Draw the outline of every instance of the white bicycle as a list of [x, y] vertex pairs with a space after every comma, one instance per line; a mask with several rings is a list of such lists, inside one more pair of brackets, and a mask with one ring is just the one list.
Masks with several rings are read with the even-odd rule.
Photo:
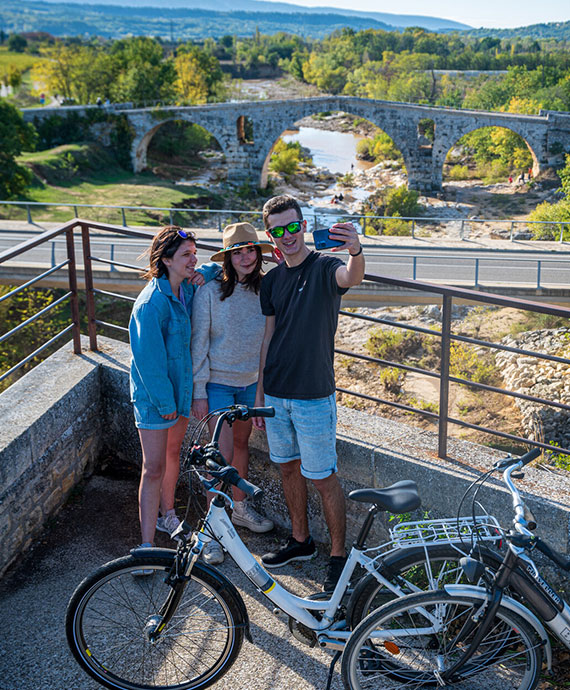
[[[216, 494], [205, 516], [194, 531], [188, 523], [188, 513], [174, 536], [179, 539], [178, 549], [136, 548], [129, 555], [105, 564], [79, 585], [69, 601], [66, 617], [66, 630], [69, 647], [80, 665], [92, 678], [110, 689], [133, 690], [156, 688], [178, 690], [209, 687], [228, 671], [240, 651], [244, 637], [252, 641], [247, 610], [238, 589], [217, 569], [198, 560], [205, 543], [216, 538], [260, 592], [289, 616], [289, 628], [295, 637], [305, 643], [337, 650], [329, 675], [329, 686], [334, 664], [358, 623], [377, 606], [394, 598], [458, 582], [464, 576], [458, 561], [477, 541], [477, 555], [490, 569], [497, 569], [502, 557], [478, 542], [497, 540], [497, 522], [489, 516], [401, 523], [391, 531], [391, 539], [383, 545], [367, 548], [366, 541], [377, 513], [404, 514], [419, 507], [420, 499], [414, 481], [402, 481], [383, 489], [364, 489], [351, 492], [348, 498], [371, 505], [334, 591], [301, 598], [286, 590], [264, 569], [241, 540], [226, 512], [226, 505], [232, 505], [229, 493], [232, 484], [255, 498], [261, 490], [245, 480], [222, 457], [217, 444], [222, 425], [256, 416], [273, 416], [273, 409], [235, 406], [220, 412], [211, 443], [193, 448], [188, 465], [204, 464], [210, 477], [199, 475], [205, 487]], [[367, 573], [353, 586], [351, 579], [358, 565]]]

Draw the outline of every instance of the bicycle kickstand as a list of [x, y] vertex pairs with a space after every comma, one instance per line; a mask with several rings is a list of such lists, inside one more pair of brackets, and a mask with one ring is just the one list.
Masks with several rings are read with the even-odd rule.
[[332, 658], [329, 670], [327, 682], [325, 690], [330, 690], [331, 685], [333, 676], [334, 668], [343, 651], [337, 650]]

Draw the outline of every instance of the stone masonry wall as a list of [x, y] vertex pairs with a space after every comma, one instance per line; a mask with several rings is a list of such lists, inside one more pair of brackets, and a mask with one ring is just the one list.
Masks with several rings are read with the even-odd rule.
[[[496, 360], [508, 389], [565, 404], [570, 406], [570, 365], [559, 362], [553, 362], [511, 352], [501, 351], [496, 354]], [[515, 398], [514, 402], [521, 411], [524, 434], [528, 439], [555, 443], [566, 448], [570, 448], [570, 413], [566, 410], [543, 405], [527, 400]], [[569, 328], [545, 329], [525, 333], [515, 337], [507, 336], [502, 340], [503, 344], [517, 348], [566, 358], [570, 358], [570, 327]]]
[[[91, 473], [108, 443], [125, 449], [134, 446], [127, 441], [135, 435], [130, 404], [128, 421], [125, 425], [125, 396], [128, 400], [128, 386], [125, 392], [126, 365], [115, 358], [112, 342], [101, 337], [102, 352], [74, 355], [70, 345], [64, 347], [28, 373], [0, 395], [0, 535], [0, 574], [25, 550], [29, 548], [42, 531], [46, 523], [63, 505], [78, 482]], [[120, 379], [121, 394], [114, 395], [115, 385]], [[120, 424], [121, 434], [116, 433]]]

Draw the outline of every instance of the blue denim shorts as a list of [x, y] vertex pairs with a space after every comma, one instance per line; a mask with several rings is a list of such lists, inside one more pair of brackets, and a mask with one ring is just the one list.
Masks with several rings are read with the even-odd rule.
[[275, 417], [265, 419], [271, 461], [277, 463], [284, 463], [301, 458], [301, 474], [308, 479], [323, 479], [337, 472], [336, 434], [337, 413], [336, 408], [336, 397], [334, 393], [329, 397], [310, 400], [286, 399], [265, 395], [265, 405], [275, 407]]
[[153, 405], [145, 405], [139, 402], [133, 404], [134, 409], [135, 423], [136, 428], [149, 429], [167, 429], [173, 426], [177, 423], [179, 416], [172, 420], [168, 420], [161, 416]]
[[242, 387], [231, 386], [210, 382], [206, 384], [206, 390], [208, 401], [208, 412], [215, 410], [237, 404], [246, 405], [250, 407], [254, 407], [257, 383]]

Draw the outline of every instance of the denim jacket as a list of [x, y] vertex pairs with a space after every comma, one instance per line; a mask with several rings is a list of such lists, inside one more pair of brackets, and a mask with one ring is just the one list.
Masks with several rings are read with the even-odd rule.
[[[160, 415], [167, 415], [176, 411], [178, 415], [189, 416], [193, 389], [191, 353], [191, 321], [192, 301], [197, 288], [184, 280], [182, 284], [185, 305], [173, 294], [167, 276], [151, 279], [140, 293], [133, 308], [129, 324], [130, 341], [132, 354], [130, 376], [131, 402], [140, 407], [154, 406]], [[218, 264], [206, 264], [197, 269], [208, 282], [220, 272]]]

